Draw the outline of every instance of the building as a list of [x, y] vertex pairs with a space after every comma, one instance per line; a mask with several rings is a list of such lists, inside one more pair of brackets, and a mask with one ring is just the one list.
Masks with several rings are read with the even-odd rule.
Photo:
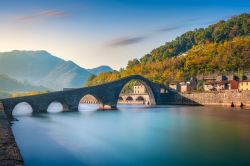
[[205, 76], [203, 75], [199, 75], [196, 77], [198, 81], [216, 81], [217, 75], [209, 75]]
[[216, 91], [229, 90], [229, 82], [227, 81], [217, 81], [215, 82], [214, 83], [214, 87]]
[[[205, 84], [204, 82], [203, 86], [204, 91], [213, 91], [230, 90], [237, 90], [239, 85], [239, 78], [236, 76], [232, 74], [231, 75], [225, 76], [224, 75], [209, 77], [211, 79], [205, 80]], [[215, 78], [217, 79], [214, 79]]]
[[204, 89], [204, 91], [215, 91], [230, 90], [234, 90], [238, 89], [238, 85], [239, 85], [238, 81], [234, 80], [225, 80], [223, 81], [216, 81], [208, 82], [204, 83], [203, 87]]
[[199, 75], [196, 77], [198, 81], [207, 81], [205, 82], [210, 81], [223, 81], [228, 80], [227, 77], [228, 76], [220, 75], [212, 74], [210, 75], [205, 75], [205, 76], [203, 75]]
[[238, 89], [241, 91], [248, 90], [250, 90], [250, 79], [241, 81], [240, 80], [239, 87]]
[[205, 82], [203, 85], [204, 92], [205, 91], [215, 91], [216, 90], [214, 86], [213, 82]]
[[237, 80], [231, 80], [227, 81], [231, 84], [229, 84], [229, 88], [230, 90], [234, 90], [238, 89], [239, 85], [239, 81]]
[[175, 81], [174, 81], [169, 84], [169, 88], [174, 91], [179, 92], [180, 90], [180, 86], [179, 82]]
[[136, 94], [143, 94], [147, 93], [146, 88], [142, 83], [138, 82], [134, 85], [133, 93]]
[[190, 80], [190, 81], [185, 82], [181, 82], [175, 81], [170, 82], [169, 87], [172, 91], [179, 92], [183, 93], [193, 91], [191, 90], [196, 90], [197, 86], [197, 79], [196, 77], [192, 77]]
[[180, 85], [180, 91], [179, 92], [183, 93], [188, 92], [192, 91], [191, 90], [190, 82], [181, 82]]

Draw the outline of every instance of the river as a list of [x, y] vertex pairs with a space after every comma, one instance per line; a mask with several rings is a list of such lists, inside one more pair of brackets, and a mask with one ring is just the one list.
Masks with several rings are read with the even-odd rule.
[[14, 121], [12, 128], [15, 137], [24, 159], [26, 166], [59, 166], [96, 165], [120, 166], [123, 165], [183, 165], [187, 166], [196, 165], [207, 165], [212, 166], [233, 165], [237, 166], [244, 165], [250, 165], [250, 111], [232, 108], [216, 107], [171, 106], [159, 106], [153, 107], [130, 105], [121, 105], [117, 111], [88, 111], [91, 107], [87, 107], [79, 112], [51, 113], [26, 116], [17, 116], [18, 121]]

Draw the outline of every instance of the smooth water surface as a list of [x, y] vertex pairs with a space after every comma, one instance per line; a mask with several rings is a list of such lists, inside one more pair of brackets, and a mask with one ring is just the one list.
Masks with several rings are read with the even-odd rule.
[[116, 111], [89, 111], [73, 112], [50, 114], [39, 114], [28, 116], [21, 116], [16, 118], [20, 121], [15, 121], [12, 127], [17, 142], [27, 166], [45, 166], [68, 165], [72, 166], [77, 165], [146, 165], [198, 165], [202, 166], [207, 165], [233, 165], [237, 166], [242, 165], [250, 165], [250, 111], [219, 107], [204, 107], [170, 106], [149, 107], [141, 106], [129, 106], [123, 105]]

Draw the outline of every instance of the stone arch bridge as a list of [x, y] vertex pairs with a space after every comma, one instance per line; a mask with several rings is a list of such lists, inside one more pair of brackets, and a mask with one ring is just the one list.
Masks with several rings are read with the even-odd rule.
[[81, 99], [86, 95], [92, 95], [97, 99], [101, 109], [105, 110], [106, 109], [116, 109], [116, 108], [120, 93], [125, 84], [132, 80], [137, 80], [141, 82], [145, 86], [148, 93], [150, 97], [150, 104], [155, 105], [161, 104], [161, 97], [160, 99], [162, 85], [153, 82], [139, 75], [133, 75], [123, 78], [119, 79], [115, 81], [95, 86], [68, 90], [64, 91], [60, 91], [37, 95], [3, 99], [1, 101], [5, 110], [6, 114], [11, 116], [13, 110], [16, 105], [22, 102], [26, 102], [26, 103], [30, 104], [33, 109], [33, 112], [46, 112], [49, 105], [53, 102], [59, 102], [66, 108], [71, 111], [75, 111], [78, 110], [78, 106]]

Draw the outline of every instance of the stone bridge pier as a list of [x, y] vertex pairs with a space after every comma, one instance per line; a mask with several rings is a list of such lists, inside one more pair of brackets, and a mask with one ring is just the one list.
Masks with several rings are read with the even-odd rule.
[[12, 115], [12, 112], [15, 106], [20, 103], [23, 102], [30, 104], [33, 109], [33, 112], [46, 112], [49, 105], [53, 102], [60, 102], [63, 106], [64, 110], [77, 111], [78, 109], [79, 103], [85, 95], [91, 95], [95, 97], [100, 105], [100, 109], [104, 110], [111, 109], [116, 109], [117, 104], [121, 90], [129, 81], [133, 80], [137, 80], [141, 82], [145, 86], [150, 98], [150, 103], [154, 105], [161, 103], [160, 96], [160, 90], [162, 87], [162, 85], [154, 83], [143, 77], [139, 75], [135, 75], [123, 78], [118, 80], [111, 82], [95, 86], [75, 89], [64, 91], [53, 92], [39, 95], [19, 97], [0, 100], [3, 104], [5, 111], [8, 115]]

